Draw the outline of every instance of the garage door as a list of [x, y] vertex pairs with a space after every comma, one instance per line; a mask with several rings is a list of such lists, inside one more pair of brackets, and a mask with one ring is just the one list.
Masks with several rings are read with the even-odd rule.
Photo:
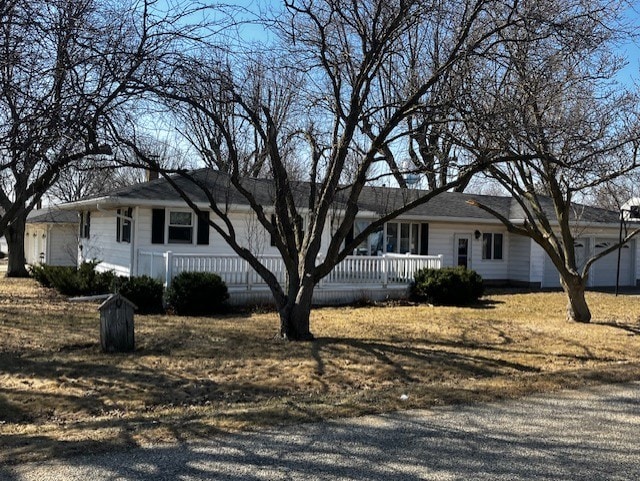
[[[547, 255], [545, 253], [543, 272], [542, 287], [551, 288], [556, 288], [561, 286], [559, 278], [559, 274], [555, 266]], [[577, 239], [573, 248], [575, 249], [576, 261], [578, 269], [582, 269], [586, 260], [586, 255], [588, 242], [587, 240]]]
[[[616, 286], [616, 280], [618, 250], [616, 250], [595, 262], [591, 270], [591, 285], [596, 286]], [[628, 243], [622, 247], [620, 261], [620, 272], [619, 285], [624, 286], [634, 285], [632, 277], [633, 269], [633, 243]], [[596, 255], [617, 242], [616, 240], [608, 239], [596, 239], [595, 251]]]

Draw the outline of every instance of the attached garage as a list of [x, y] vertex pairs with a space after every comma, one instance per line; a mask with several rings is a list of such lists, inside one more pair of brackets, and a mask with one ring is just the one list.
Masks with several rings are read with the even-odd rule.
[[[544, 260], [543, 277], [541, 286], [547, 288], [556, 288], [561, 287], [559, 274], [555, 266], [548, 256], [545, 253]], [[576, 239], [574, 246], [578, 268], [581, 269], [586, 261], [589, 247], [589, 239]]]
[[[590, 285], [596, 287], [607, 287], [616, 285], [618, 249], [595, 262], [591, 269], [591, 280]], [[633, 254], [634, 250], [634, 241], [624, 245], [620, 251], [620, 269], [619, 286], [631, 286], [635, 284], [633, 277], [633, 272], [634, 258]], [[596, 255], [616, 243], [616, 240], [608, 239], [596, 239], [595, 244], [595, 253]]]
[[[616, 279], [618, 251], [616, 250], [593, 263], [590, 271], [589, 282], [589, 287], [612, 287], [616, 285]], [[635, 248], [635, 241], [631, 241], [621, 248], [619, 286], [635, 286], [634, 272], [635, 258], [634, 254]], [[615, 244], [618, 240], [609, 238], [577, 239], [575, 247], [578, 267], [582, 268], [588, 257], [587, 253], [591, 250], [590, 245], [592, 241], [595, 255]], [[542, 287], [551, 288], [556, 288], [561, 286], [557, 270], [549, 258], [545, 255], [543, 272]]]
[[25, 231], [25, 256], [27, 264], [34, 264], [45, 263], [50, 265], [69, 266], [77, 266], [78, 236], [78, 217], [76, 211], [64, 211], [53, 208], [34, 210], [28, 215]]

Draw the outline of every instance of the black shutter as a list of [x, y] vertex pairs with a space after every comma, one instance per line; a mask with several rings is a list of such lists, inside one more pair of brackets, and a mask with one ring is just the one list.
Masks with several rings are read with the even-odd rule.
[[88, 210], [86, 214], [85, 225], [85, 238], [90, 238], [90, 232], [91, 216], [91, 212], [89, 211]]
[[346, 247], [353, 241], [354, 237], [354, 229], [353, 225], [352, 225], [347, 234], [344, 242]]
[[[271, 223], [274, 229], [277, 231], [276, 218], [276, 217], [273, 213], [271, 216]], [[271, 234], [270, 239], [270, 246], [275, 247], [276, 245], [276, 236], [273, 234]]]
[[164, 244], [165, 218], [165, 209], [152, 209], [152, 233], [151, 244]]
[[79, 238], [84, 238], [84, 212], [82, 211], [80, 211], [79, 216]]
[[117, 209], [116, 222], [116, 240], [117, 242], [121, 242], [121, 209]]
[[197, 229], [197, 245], [209, 245], [209, 212], [203, 212], [198, 216]]
[[420, 255], [428, 255], [429, 232], [429, 223], [421, 223], [420, 244]]

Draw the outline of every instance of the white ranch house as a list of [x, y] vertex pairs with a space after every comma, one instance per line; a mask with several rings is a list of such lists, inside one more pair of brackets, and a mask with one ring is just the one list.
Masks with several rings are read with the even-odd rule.
[[[403, 215], [372, 235], [321, 282], [315, 293], [317, 303], [341, 303], [363, 298], [376, 299], [404, 296], [416, 270], [420, 268], [464, 265], [477, 271], [487, 283], [546, 288], [560, 287], [558, 273], [541, 248], [530, 239], [508, 233], [502, 224], [486, 212], [467, 203], [471, 198], [487, 204], [515, 222], [524, 222], [521, 210], [512, 198], [446, 192]], [[78, 260], [100, 259], [99, 269], [116, 271], [120, 275], [151, 275], [169, 284], [173, 276], [184, 270], [211, 271], [220, 274], [228, 285], [232, 303], [270, 302], [270, 294], [264, 283], [203, 219], [198, 218], [164, 179], [158, 179], [115, 191], [110, 194], [59, 206], [80, 213]], [[237, 234], [284, 282], [285, 272], [277, 251], [241, 196], [231, 188], [223, 174], [203, 169], [195, 172], [199, 179], [207, 184], [218, 202], [226, 206]], [[575, 205], [575, 228], [580, 234], [576, 243], [580, 259], [605, 248], [618, 239], [619, 213], [591, 207]], [[420, 193], [385, 187], [369, 187], [362, 194], [358, 216], [354, 228], [358, 230], [390, 208]], [[640, 285], [640, 257], [635, 239], [623, 247], [621, 253], [620, 286]], [[616, 281], [617, 251], [594, 263], [590, 274], [589, 287], [615, 286]], [[247, 178], [247, 185], [264, 207], [273, 205], [273, 181]], [[178, 179], [191, 197], [214, 221], [216, 216], [207, 209], [209, 204], [202, 193], [182, 179]], [[328, 222], [322, 239], [324, 250], [330, 239], [332, 223]]]

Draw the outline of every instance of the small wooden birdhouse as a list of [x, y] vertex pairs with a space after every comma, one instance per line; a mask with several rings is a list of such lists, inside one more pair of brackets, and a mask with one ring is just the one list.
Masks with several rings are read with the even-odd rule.
[[134, 310], [138, 308], [130, 301], [119, 294], [113, 294], [102, 303], [98, 308], [100, 312], [100, 339], [103, 352], [126, 352], [133, 351], [135, 347], [134, 332]]

